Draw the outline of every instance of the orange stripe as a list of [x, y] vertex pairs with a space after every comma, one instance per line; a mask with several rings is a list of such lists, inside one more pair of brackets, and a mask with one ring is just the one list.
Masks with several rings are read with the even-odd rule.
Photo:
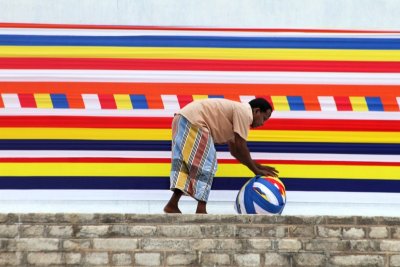
[[[164, 109], [164, 105], [161, 98], [161, 94], [154, 94], [153, 92], [150, 94], [144, 92], [140, 92], [140, 94], [145, 94], [148, 104], [148, 108], [151, 109]], [[136, 92], [136, 87], [135, 89], [135, 94]]]
[[321, 109], [321, 107], [318, 100], [317, 96], [311, 96], [305, 95], [307, 96], [302, 96], [306, 111], [320, 111]]
[[85, 108], [83, 100], [81, 94], [73, 93], [69, 93], [68, 95], [67, 93], [67, 98], [69, 106], [69, 108], [78, 109], [83, 109]]
[[216, 95], [299, 95], [304, 97], [311, 96], [311, 97], [328, 95], [331, 96], [384, 96], [392, 98], [398, 96], [400, 86], [376, 85], [319, 85], [289, 84], [195, 84], [173, 83], [104, 83], [96, 82], [92, 83], [78, 82], [74, 83], [68, 82], [2, 82], [1, 85], [2, 93], [52, 93], [55, 91], [66, 93], [119, 94], [131, 94], [134, 87], [135, 94], [144, 94], [148, 96], [164, 94], [175, 94], [178, 92], [184, 92], [189, 95], [202, 94], [208, 95], [211, 92]]
[[[383, 96], [381, 96], [381, 100], [384, 108], [384, 111], [399, 111], [399, 107], [395, 97]], [[381, 92], [377, 92], [378, 95]], [[400, 93], [396, 94], [399, 95], [400, 95]]]

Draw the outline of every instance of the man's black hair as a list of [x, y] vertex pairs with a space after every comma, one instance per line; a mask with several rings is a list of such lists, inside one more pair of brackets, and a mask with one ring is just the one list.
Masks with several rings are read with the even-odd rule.
[[261, 113], [262, 112], [266, 112], [267, 110], [271, 110], [271, 112], [273, 111], [273, 107], [272, 106], [266, 99], [262, 98], [256, 98], [252, 100], [249, 103], [252, 109], [256, 108], [260, 108]]

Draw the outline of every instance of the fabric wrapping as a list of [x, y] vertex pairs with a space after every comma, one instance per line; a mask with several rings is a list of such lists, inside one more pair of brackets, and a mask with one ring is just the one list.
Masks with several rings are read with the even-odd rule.
[[176, 115], [173, 120], [172, 125], [172, 161], [170, 178], [171, 190], [177, 189], [181, 190], [184, 194], [192, 197], [197, 200], [207, 202], [215, 173], [217, 169], [217, 162], [216, 151], [212, 137], [206, 129], [198, 127], [190, 123], [186, 118], [181, 115]]

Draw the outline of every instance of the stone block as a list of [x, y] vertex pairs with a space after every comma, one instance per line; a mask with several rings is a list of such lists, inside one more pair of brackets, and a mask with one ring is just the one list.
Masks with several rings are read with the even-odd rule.
[[213, 251], [219, 247], [220, 245], [218, 240], [214, 239], [193, 239], [189, 241], [189, 245], [191, 250], [206, 251]]
[[112, 255], [112, 259], [113, 265], [122, 266], [132, 265], [132, 258], [130, 254], [124, 253], [117, 253]]
[[289, 235], [289, 231], [288, 227], [284, 226], [267, 226], [263, 228], [263, 236], [268, 237], [274, 237], [281, 238], [288, 237]]
[[135, 253], [134, 257], [135, 261], [135, 265], [134, 266], [140, 265], [145, 266], [160, 266], [161, 264], [161, 254], [159, 253]]
[[355, 217], [351, 216], [327, 216], [326, 219], [326, 224], [329, 225], [354, 225], [356, 224], [356, 220]]
[[81, 261], [81, 257], [82, 258], [80, 253], [66, 253], [64, 254], [65, 258], [65, 263], [69, 265], [80, 265]]
[[21, 225], [20, 228], [20, 237], [44, 237], [44, 231], [45, 227], [42, 225]]
[[309, 253], [296, 253], [293, 257], [294, 266], [326, 266], [327, 257], [323, 254]]
[[128, 232], [130, 236], [137, 237], [151, 237], [155, 236], [157, 231], [157, 227], [155, 226], [144, 226], [140, 225], [136, 226], [136, 225], [133, 226], [129, 225], [128, 228]]
[[380, 247], [381, 251], [396, 252], [400, 252], [400, 240], [382, 240], [380, 244]]
[[230, 265], [230, 258], [229, 254], [225, 253], [202, 253], [200, 263], [201, 261], [201, 265], [210, 266], [229, 265]]
[[391, 229], [392, 233], [392, 237], [395, 239], [400, 239], [400, 227], [395, 227]]
[[394, 267], [400, 267], [400, 254], [398, 255], [391, 255], [390, 258], [390, 262], [389, 266]]
[[84, 258], [85, 264], [88, 265], [108, 265], [109, 262], [108, 253], [104, 252], [93, 252], [91, 253], [87, 253]]
[[119, 224], [115, 225], [111, 225], [108, 236], [111, 237], [124, 237], [129, 236], [128, 227], [126, 224]]
[[43, 238], [22, 238], [16, 240], [16, 249], [19, 251], [57, 251], [59, 248], [59, 240], [57, 239]]
[[389, 236], [389, 232], [387, 227], [370, 227], [369, 232], [369, 236], [370, 238], [379, 239], [387, 238]]
[[203, 237], [203, 235], [201, 229], [199, 225], [161, 225], [163, 226], [159, 226], [158, 232], [160, 236], [171, 237], [193, 237], [198, 238]]
[[0, 252], [0, 266], [22, 266], [21, 262], [22, 258], [22, 253], [18, 252]]
[[253, 266], [257, 267], [260, 266], [261, 262], [261, 259], [260, 254], [250, 253], [246, 254], [234, 254], [234, 263], [240, 266]]
[[351, 251], [364, 252], [372, 252], [379, 251], [379, 244], [377, 241], [367, 240], [349, 240], [350, 248]]
[[205, 225], [201, 226], [202, 231], [204, 235], [204, 237], [208, 238], [225, 237], [234, 237], [236, 234], [236, 226], [234, 225], [223, 225], [217, 224], [215, 225]]
[[90, 238], [95, 237], [102, 237], [107, 235], [109, 230], [109, 226], [107, 225], [86, 225], [82, 226], [77, 234], [77, 237], [86, 237]]
[[176, 251], [186, 251], [190, 250], [189, 241], [188, 239], [155, 239], [149, 238], [151, 239], [142, 239], [141, 244], [143, 250], [149, 250]]
[[290, 261], [290, 256], [286, 255], [282, 253], [274, 253], [270, 252], [272, 253], [265, 253], [264, 255], [265, 257], [264, 266], [291, 266]]
[[39, 252], [32, 252], [27, 254], [27, 261], [30, 265], [39, 266], [59, 265], [63, 263], [63, 260], [62, 253], [54, 252], [47, 253]]
[[318, 226], [317, 227], [317, 236], [321, 237], [330, 238], [340, 238], [342, 235], [342, 228], [340, 227], [319, 226]]
[[322, 251], [326, 252], [335, 251], [348, 251], [350, 248], [350, 243], [348, 240], [324, 239], [311, 239], [313, 240], [303, 241], [305, 248], [305, 250], [310, 251]]
[[109, 238], [105, 239], [93, 239], [93, 247], [95, 250], [99, 250], [116, 251], [114, 250], [122, 251], [133, 250], [137, 248], [138, 246], [138, 241], [137, 239], [117, 238]]
[[196, 265], [198, 262], [198, 258], [196, 253], [175, 253], [173, 254], [168, 254], [166, 260], [167, 266], [174, 266], [178, 265], [191, 266]]
[[290, 226], [289, 229], [289, 236], [292, 237], [306, 237], [313, 238], [315, 235], [314, 226]]
[[238, 226], [236, 232], [237, 230], [237, 235], [239, 238], [256, 237], [261, 237], [263, 234], [263, 229], [262, 227], [258, 227]]
[[18, 236], [18, 225], [0, 225], [0, 238], [14, 238]]
[[90, 240], [80, 239], [68, 239], [70, 240], [66, 240], [62, 241], [62, 245], [64, 250], [86, 250], [90, 248]]
[[384, 260], [384, 256], [376, 255], [338, 255], [334, 256], [331, 256], [330, 261], [330, 263], [336, 266], [376, 266], [380, 267], [381, 266], [385, 266]]
[[343, 231], [343, 238], [350, 239], [360, 239], [366, 237], [364, 228], [358, 228], [352, 227], [350, 228], [344, 228]]
[[293, 252], [297, 252], [298, 251], [302, 248], [302, 244], [299, 240], [295, 239], [281, 239], [279, 240], [278, 241], [278, 249], [281, 250]]
[[73, 233], [73, 231], [72, 226], [65, 226], [67, 225], [62, 226], [52, 225], [53, 226], [48, 226], [48, 235], [51, 237], [57, 237], [64, 238], [71, 237]]
[[248, 239], [246, 245], [243, 244], [245, 250], [264, 250], [262, 251], [271, 250], [273, 247], [273, 241], [270, 239], [259, 239], [253, 238], [255, 239]]

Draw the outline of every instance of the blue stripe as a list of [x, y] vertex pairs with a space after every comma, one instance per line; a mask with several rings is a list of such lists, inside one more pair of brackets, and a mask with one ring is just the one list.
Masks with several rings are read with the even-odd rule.
[[148, 106], [147, 101], [145, 95], [138, 95], [134, 94], [136, 95], [130, 95], [130, 97], [133, 107], [133, 109], [148, 109]]
[[[120, 190], [129, 189], [162, 189], [169, 190], [170, 177], [0, 177], [0, 189], [122, 189]], [[289, 179], [281, 179], [285, 186], [287, 191], [327, 191], [358, 192], [385, 192], [400, 193], [400, 180], [367, 180], [353, 179], [349, 180], [345, 179], [311, 179], [291, 178]], [[212, 187], [213, 190], [239, 190], [249, 180], [245, 178], [215, 178]]]
[[365, 98], [366, 100], [369, 111], [384, 111], [383, 105], [381, 101], [380, 97], [367, 97]]
[[321, 49], [378, 49], [395, 50], [400, 49], [400, 39], [378, 38], [315, 38], [293, 37], [224, 37], [202, 36], [60, 36], [32, 35], [0, 35], [0, 45], [50, 46], [97, 46], [130, 47], [204, 47], [227, 48], [288, 48]]
[[224, 95], [208, 95], [208, 98], [224, 98]]
[[[0, 150], [98, 150], [105, 151], [109, 150], [126, 151], [171, 151], [171, 141], [112, 141], [106, 140], [102, 141], [94, 140], [0, 140]], [[329, 153], [352, 154], [377, 154], [400, 155], [400, 144], [359, 144], [353, 143], [349, 144], [345, 143], [313, 143], [279, 142], [248, 142], [249, 149], [253, 152], [300, 153]], [[215, 145], [217, 151], [229, 151], [227, 145]]]
[[65, 94], [50, 94], [50, 95], [52, 102], [54, 108], [69, 108], [69, 105]]
[[305, 106], [303, 100], [301, 96], [287, 96], [288, 103], [290, 107], [290, 110], [294, 110], [303, 111], [305, 110]]

